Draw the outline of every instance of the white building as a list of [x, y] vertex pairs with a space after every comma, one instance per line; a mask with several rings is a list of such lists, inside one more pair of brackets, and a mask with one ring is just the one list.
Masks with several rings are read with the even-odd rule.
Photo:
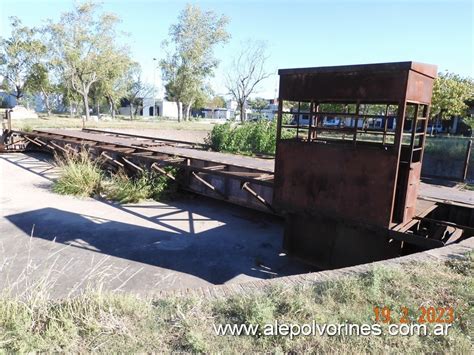
[[226, 108], [233, 111], [236, 111], [238, 106], [237, 101], [231, 99], [226, 101]]
[[269, 120], [273, 120], [276, 116], [278, 111], [278, 100], [276, 99], [266, 99], [267, 103], [267, 106], [259, 111], [251, 110], [247, 109], [247, 115], [249, 119], [256, 118], [261, 118]]
[[[138, 114], [139, 116], [148, 117], [159, 117], [178, 118], [178, 108], [176, 102], [173, 102], [162, 99], [156, 99], [150, 98], [143, 98], [143, 104]], [[120, 107], [118, 112], [122, 115], [130, 115], [130, 106], [125, 107]], [[182, 105], [180, 102], [180, 106]]]
[[[163, 117], [178, 118], [178, 107], [176, 103], [162, 99], [144, 98], [143, 101], [143, 112], [142, 116], [147, 117], [159, 116]], [[181, 102], [179, 106], [182, 106]], [[155, 105], [155, 107], [152, 106]]]

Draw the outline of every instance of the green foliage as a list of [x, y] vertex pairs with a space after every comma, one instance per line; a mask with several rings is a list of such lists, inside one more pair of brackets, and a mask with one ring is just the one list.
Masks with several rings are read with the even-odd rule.
[[259, 153], [274, 154], [276, 147], [276, 121], [270, 121], [262, 120], [257, 122], [247, 122], [236, 126], [229, 123], [214, 126], [206, 141], [215, 151], [222, 151], [242, 153]]
[[25, 124], [23, 125], [21, 130], [25, 132], [32, 132], [33, 130], [32, 126], [28, 124]]
[[[132, 178], [121, 172], [112, 176], [106, 186], [105, 193], [108, 199], [123, 203], [136, 203], [143, 200], [152, 199], [159, 201], [171, 193], [171, 186], [176, 187], [169, 178], [163, 175], [146, 171]], [[167, 169], [168, 172], [174, 174], [174, 169]]]
[[210, 100], [208, 101], [206, 106], [213, 109], [226, 107], [226, 103], [225, 99], [221, 96], [215, 96]]
[[19, 100], [24, 96], [24, 88], [27, 78], [30, 74], [31, 69], [36, 60], [38, 55], [44, 50], [44, 46], [42, 42], [36, 38], [38, 33], [37, 29], [30, 28], [23, 25], [20, 19], [16, 17], [10, 17], [11, 34], [9, 38], [0, 37], [0, 74], [4, 79], [3, 85]]
[[132, 63], [128, 69], [126, 75], [124, 85], [124, 95], [123, 97], [127, 99], [130, 106], [130, 119], [133, 119], [141, 105], [143, 105], [143, 98], [154, 94], [153, 87], [147, 84], [142, 80], [142, 76], [141, 69], [138, 63]]
[[50, 79], [50, 70], [51, 66], [50, 63], [36, 63], [32, 65], [30, 73], [26, 81], [25, 85], [25, 89], [31, 94], [39, 93], [42, 96], [44, 104], [46, 106], [48, 117], [51, 113], [50, 96], [55, 92], [59, 92], [58, 86], [52, 83]]
[[[442, 263], [438, 262], [408, 264], [397, 268], [377, 268], [366, 274], [298, 287], [285, 284], [216, 300], [203, 298], [169, 297], [156, 300], [138, 298], [129, 294], [91, 292], [72, 298], [49, 300], [45, 297], [20, 298], [6, 294], [0, 295], [0, 352], [55, 352], [160, 353], [183, 352], [230, 353], [360, 353], [384, 353], [388, 351], [404, 353], [472, 353], [471, 332], [474, 320], [472, 311], [473, 293], [473, 261], [471, 257]], [[455, 310], [455, 319], [447, 336], [388, 336], [387, 324], [380, 323], [383, 330], [382, 335], [356, 336], [297, 336], [292, 339], [288, 336], [216, 336], [213, 325], [226, 324], [293, 324], [297, 325], [310, 324], [374, 324], [374, 310], [376, 306], [388, 306], [392, 311], [392, 325], [401, 318], [401, 307], [407, 307], [410, 322], [416, 325], [420, 306], [451, 307]]]
[[67, 87], [82, 97], [86, 119], [89, 117], [89, 109], [88, 96], [92, 85], [101, 81], [104, 85], [103, 90], [108, 91], [118, 77], [124, 74], [130, 60], [127, 48], [116, 45], [118, 36], [116, 26], [119, 20], [115, 15], [106, 13], [98, 14], [98, 5], [92, 2], [85, 2], [75, 5], [73, 10], [62, 14], [60, 20], [56, 23], [50, 22], [47, 30], [50, 35], [50, 48], [53, 58], [53, 64], [61, 69], [61, 75], [67, 83]]
[[254, 99], [249, 99], [248, 101], [248, 105], [254, 110], [258, 112], [260, 112], [268, 106], [268, 101], [262, 98], [256, 98]]
[[63, 157], [56, 160], [61, 172], [60, 177], [53, 183], [53, 191], [60, 194], [72, 195], [85, 197], [99, 195], [102, 189], [102, 184], [104, 176], [97, 162], [91, 160], [87, 151], [83, 151], [77, 154], [68, 154]]
[[445, 72], [447, 73], [440, 73], [434, 83], [431, 110], [430, 114], [432, 118], [437, 116], [443, 119], [449, 118], [452, 116], [462, 116], [466, 114], [467, 107], [466, 101], [474, 98], [474, 81], [470, 78], [465, 78], [453, 73]]
[[[170, 27], [169, 35], [174, 46], [171, 53], [168, 53], [166, 58], [160, 62], [168, 100], [182, 102], [185, 107], [189, 109], [205, 89], [205, 80], [212, 75], [218, 63], [213, 54], [215, 46], [228, 40], [229, 36], [225, 29], [228, 19], [224, 16], [219, 16], [211, 11], [202, 11], [198, 6], [187, 5], [178, 18], [178, 22]], [[168, 49], [168, 42], [164, 41], [163, 46]], [[179, 112], [179, 120], [182, 112]]]
[[425, 147], [425, 156], [431, 156], [436, 157], [448, 160], [457, 160], [462, 161], [465, 157], [468, 140], [463, 138], [451, 137], [445, 137], [439, 138], [430, 137], [426, 140]]
[[[57, 157], [57, 164], [60, 169], [60, 175], [53, 185], [53, 191], [57, 193], [71, 195], [86, 197], [93, 197], [99, 195], [103, 196], [108, 199], [122, 203], [135, 203], [142, 200], [153, 199], [158, 201], [170, 196], [170, 194], [176, 190], [176, 185], [168, 177], [152, 172], [145, 171], [136, 176], [128, 177], [123, 170], [121, 171], [107, 175], [100, 169], [100, 161], [95, 161], [91, 159], [87, 151], [83, 151], [78, 154], [68, 154], [63, 157]], [[171, 168], [164, 169], [170, 174], [175, 175], [175, 170]]]

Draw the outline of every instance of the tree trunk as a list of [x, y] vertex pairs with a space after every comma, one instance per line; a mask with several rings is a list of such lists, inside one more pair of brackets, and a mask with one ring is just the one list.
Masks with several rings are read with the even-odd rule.
[[83, 103], [85, 112], [85, 120], [84, 122], [84, 118], [83, 120], [83, 125], [85, 128], [85, 122], [89, 120], [90, 116], [89, 110], [88, 95], [86, 94], [87, 95], [82, 95], [83, 99]]
[[114, 121], [115, 119], [115, 107], [113, 99], [112, 100], [109, 96], [108, 101], [109, 99], [110, 110], [111, 116]]
[[49, 101], [49, 96], [44, 90], [43, 93], [43, 98], [46, 108], [48, 117], [51, 116], [51, 109]]
[[100, 104], [98, 100], [97, 102], [97, 116], [98, 120], [100, 116]]
[[179, 101], [177, 100], [176, 102], [177, 106], [178, 122], [181, 122], [181, 107]]
[[69, 105], [70, 111], [70, 118], [73, 118], [73, 113], [74, 109], [73, 108], [73, 104], [71, 101]]
[[15, 95], [17, 103], [15, 104], [19, 105], [20, 101], [21, 97], [22, 99], [23, 93], [21, 86], [15, 85]]
[[186, 111], [186, 120], [189, 120], [190, 118], [190, 112], [192, 104], [193, 103], [189, 103], [187, 106]]
[[243, 102], [241, 103], [239, 103], [240, 117], [242, 123], [245, 122], [246, 118], [246, 116], [245, 103]]
[[130, 105], [130, 119], [133, 120], [133, 116], [134, 112], [133, 104], [131, 102]]

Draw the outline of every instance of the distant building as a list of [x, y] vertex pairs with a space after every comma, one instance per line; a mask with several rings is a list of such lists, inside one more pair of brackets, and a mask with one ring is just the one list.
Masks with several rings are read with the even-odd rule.
[[143, 112], [142, 116], [147, 117], [160, 116], [164, 117], [177, 118], [178, 116], [178, 107], [176, 102], [169, 101], [162, 99], [156, 99], [153, 102], [153, 98], [143, 98]]
[[272, 120], [275, 118], [278, 111], [278, 100], [276, 99], [266, 99], [267, 103], [267, 105], [265, 108], [258, 111], [252, 110], [247, 110], [247, 113], [248, 119], [257, 118], [263, 118], [268, 120]]
[[230, 110], [235, 112], [237, 109], [238, 105], [236, 101], [234, 100], [227, 100], [226, 103], [226, 108]]
[[[169, 101], [162, 99], [154, 99], [149, 97], [141, 99], [142, 104], [139, 107], [139, 111], [136, 113], [140, 116], [147, 117], [162, 116], [160, 117], [178, 118], [178, 108], [176, 102]], [[125, 100], [122, 103], [122, 107], [119, 108], [119, 113], [122, 115], [130, 115], [130, 105]]]
[[213, 109], [209, 108], [205, 108], [201, 110], [201, 115], [203, 118], [212, 119], [217, 119], [230, 120], [232, 117], [233, 113], [230, 109], [226, 108], [217, 108]]

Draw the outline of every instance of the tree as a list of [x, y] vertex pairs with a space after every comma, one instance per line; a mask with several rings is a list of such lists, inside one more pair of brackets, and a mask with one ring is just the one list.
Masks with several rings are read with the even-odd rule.
[[219, 95], [215, 96], [207, 103], [208, 107], [214, 109], [218, 108], [222, 108], [226, 107], [226, 103], [225, 99], [221, 96], [217, 96]]
[[140, 67], [138, 63], [133, 63], [130, 67], [128, 71], [127, 76], [125, 80], [125, 95], [123, 96], [130, 106], [130, 118], [132, 121], [134, 117], [138, 108], [141, 104], [143, 98], [148, 96], [154, 92], [153, 87], [143, 82], [141, 78], [141, 71]]
[[116, 57], [107, 67], [102, 78], [91, 86], [91, 93], [90, 97], [93, 100], [96, 107], [97, 115], [100, 115], [100, 105], [107, 102], [109, 107], [109, 111], [113, 119], [115, 119], [116, 106], [119, 104], [121, 99], [127, 95], [127, 80], [129, 79], [128, 74], [130, 69], [133, 64], [128, 57], [119, 53]]
[[255, 92], [261, 82], [272, 74], [265, 70], [265, 64], [268, 58], [266, 51], [266, 43], [259, 41], [248, 41], [242, 48], [240, 52], [234, 59], [226, 77], [226, 86], [232, 96], [237, 102], [241, 120], [243, 123], [246, 119], [246, 107], [247, 101], [250, 95]]
[[132, 63], [127, 56], [120, 56], [108, 69], [106, 75], [106, 80], [102, 80], [100, 83], [102, 91], [106, 98], [109, 104], [111, 115], [114, 120], [115, 115], [116, 107], [120, 101], [127, 93], [127, 74], [132, 66]]
[[[170, 100], [176, 101], [178, 108], [178, 121], [182, 116], [182, 103], [186, 109], [185, 118], [189, 117], [190, 109], [205, 88], [205, 79], [212, 75], [218, 64], [213, 52], [216, 45], [226, 42], [230, 36], [225, 30], [228, 20], [224, 15], [219, 16], [211, 11], [203, 11], [197, 6], [187, 5], [178, 18], [178, 23], [170, 26], [169, 35], [174, 46], [171, 52], [160, 63], [161, 70], [165, 81], [166, 97]], [[163, 45], [167, 49], [169, 44], [165, 41]]]
[[110, 67], [114, 65], [117, 58], [128, 57], [126, 49], [116, 46], [115, 41], [117, 34], [115, 28], [119, 20], [115, 15], [109, 14], [97, 15], [98, 5], [91, 2], [85, 2], [74, 7], [73, 11], [63, 13], [58, 23], [50, 23], [48, 29], [51, 36], [51, 49], [55, 56], [55, 64], [62, 70], [63, 76], [70, 84], [71, 88], [81, 96], [84, 108], [85, 120], [89, 120], [89, 92], [92, 85], [100, 81], [107, 81]]
[[444, 73], [440, 73], [434, 83], [430, 116], [445, 119], [455, 116], [463, 116], [468, 108], [466, 101], [474, 97], [474, 81], [470, 78], [465, 78], [453, 73], [446, 72]]
[[268, 106], [268, 101], [262, 98], [256, 98], [254, 99], [249, 99], [248, 102], [249, 106], [254, 110], [259, 113]]
[[4, 77], [6, 86], [10, 91], [11, 95], [15, 96], [18, 102], [24, 95], [24, 86], [31, 69], [39, 52], [43, 49], [44, 45], [36, 38], [37, 30], [29, 27], [23, 26], [21, 20], [16, 17], [10, 17], [11, 29], [11, 35], [9, 39], [0, 38], [0, 75]]
[[47, 115], [50, 116], [51, 114], [51, 104], [50, 99], [51, 95], [57, 92], [57, 85], [55, 85], [50, 81], [48, 65], [43, 63], [35, 63], [31, 68], [30, 73], [26, 80], [25, 85], [25, 90], [32, 94], [36, 93], [40, 93], [41, 96], [47, 111]]

